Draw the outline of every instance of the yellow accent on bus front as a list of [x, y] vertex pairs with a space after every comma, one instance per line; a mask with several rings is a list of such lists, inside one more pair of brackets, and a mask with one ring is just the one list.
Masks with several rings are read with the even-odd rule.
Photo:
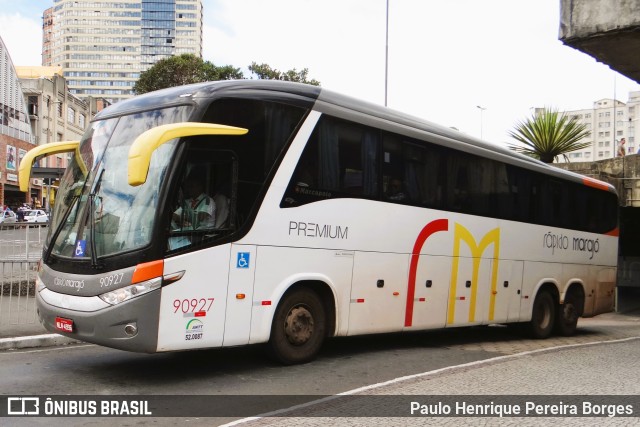
[[132, 145], [129, 151], [128, 164], [128, 179], [129, 185], [134, 186], [143, 184], [146, 180], [152, 153], [161, 145], [173, 139], [182, 137], [204, 135], [242, 135], [247, 133], [248, 129], [216, 124], [201, 123], [193, 122], [174, 123], [173, 124], [163, 125], [150, 129], [138, 136]]
[[75, 151], [76, 155], [79, 160], [78, 163], [86, 177], [86, 168], [81, 160], [78, 150], [79, 146], [79, 141], [63, 141], [59, 142], [54, 142], [38, 146], [28, 151], [20, 163], [19, 170], [19, 181], [20, 191], [27, 192], [29, 187], [29, 182], [32, 166], [34, 161], [37, 157]]

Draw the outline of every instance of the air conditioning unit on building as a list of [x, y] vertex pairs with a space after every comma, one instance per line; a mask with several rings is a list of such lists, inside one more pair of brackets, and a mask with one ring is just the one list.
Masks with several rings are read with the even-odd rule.
[[41, 186], [42, 184], [42, 180], [40, 179], [33, 179], [32, 181], [33, 185]]

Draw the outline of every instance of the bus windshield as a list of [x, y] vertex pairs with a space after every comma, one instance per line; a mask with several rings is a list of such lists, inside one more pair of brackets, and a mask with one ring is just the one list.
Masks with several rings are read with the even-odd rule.
[[149, 129], [164, 124], [186, 121], [191, 111], [189, 105], [150, 111], [97, 121], [87, 130], [80, 143], [80, 158], [75, 157], [60, 181], [59, 194], [64, 195], [56, 200], [48, 240], [50, 253], [58, 256], [77, 258], [98, 258], [132, 250], [149, 244], [155, 215], [155, 208], [162, 181], [176, 144], [175, 140], [165, 144], [154, 151], [150, 164], [147, 182], [138, 186], [130, 186], [127, 181], [127, 160], [129, 149], [137, 136]]

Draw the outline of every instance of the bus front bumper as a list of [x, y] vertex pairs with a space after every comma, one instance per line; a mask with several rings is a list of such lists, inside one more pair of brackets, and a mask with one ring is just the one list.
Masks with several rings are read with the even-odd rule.
[[40, 321], [48, 331], [75, 339], [118, 349], [137, 352], [153, 353], [157, 351], [158, 324], [161, 293], [159, 289], [116, 305], [109, 305], [97, 297], [82, 297], [57, 293], [46, 288], [36, 294], [37, 310]]

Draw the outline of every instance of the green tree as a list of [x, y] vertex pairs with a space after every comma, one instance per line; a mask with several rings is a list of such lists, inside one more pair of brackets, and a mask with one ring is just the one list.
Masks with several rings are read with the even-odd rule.
[[563, 113], [559, 113], [556, 109], [544, 108], [541, 113], [533, 114], [531, 118], [518, 122], [513, 130], [509, 131], [509, 135], [524, 145], [508, 144], [511, 149], [529, 156], [537, 158], [546, 163], [552, 163], [558, 156], [563, 155], [567, 161], [566, 153], [589, 147], [591, 142], [579, 142], [590, 133], [586, 124], [578, 122], [575, 117], [569, 117]]
[[267, 64], [264, 63], [260, 64], [254, 62], [247, 68], [259, 79], [265, 79], [287, 81], [304, 83], [316, 86], [320, 86], [320, 82], [314, 79], [308, 80], [308, 70], [306, 67], [300, 71], [294, 69], [283, 72], [272, 68]]
[[141, 73], [140, 77], [133, 88], [136, 94], [140, 94], [165, 88], [208, 81], [236, 79], [245, 78], [239, 68], [235, 68], [230, 65], [219, 67], [192, 54], [183, 54], [178, 56], [174, 56], [160, 60], [145, 72]]

